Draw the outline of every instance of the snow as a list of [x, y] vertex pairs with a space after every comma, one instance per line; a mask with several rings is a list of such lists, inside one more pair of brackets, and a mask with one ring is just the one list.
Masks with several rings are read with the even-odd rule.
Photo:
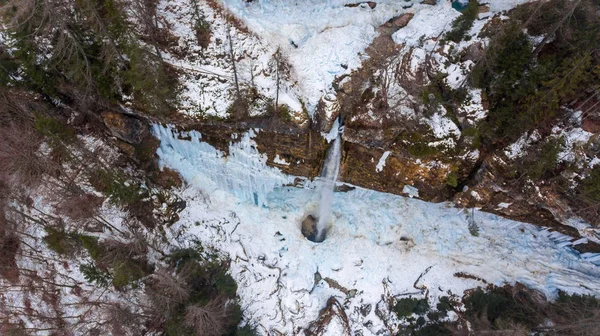
[[[360, 188], [334, 195], [327, 239], [318, 245], [309, 241], [300, 234], [300, 221], [315, 209], [317, 199], [313, 183], [307, 182], [303, 188], [281, 186], [293, 178], [265, 165], [265, 160], [252, 146], [251, 134], [244, 134], [242, 144], [231, 144], [231, 157], [224, 158], [208, 145], [201, 142], [199, 134], [190, 133], [191, 140], [176, 139], [173, 129], [155, 125], [154, 132], [162, 141], [158, 153], [162, 164], [179, 171], [190, 185], [180, 193], [189, 206], [180, 214], [180, 221], [169, 229], [173, 239], [184, 245], [196, 240], [229, 256], [231, 260], [231, 274], [238, 283], [238, 292], [246, 321], [257, 326], [261, 334], [293, 334], [298, 327], [305, 327], [316, 318], [330, 296], [345, 298], [344, 309], [349, 318], [352, 331], [372, 336], [385, 328], [373, 310], [365, 318], [358, 310], [364, 304], [376, 305], [384, 296], [405, 294], [426, 286], [431, 301], [450, 292], [461, 296], [465, 290], [484, 284], [472, 279], [454, 277], [457, 272], [471, 274], [494, 284], [521, 282], [553, 298], [559, 289], [575, 293], [600, 294], [600, 267], [595, 265], [600, 259], [596, 254], [580, 255], [569, 246], [573, 244], [570, 237], [534, 226], [505, 219], [477, 210], [473, 211], [480, 236], [472, 236], [469, 232], [467, 219], [464, 212], [444, 203], [436, 204]], [[357, 289], [354, 296], [346, 295], [323, 280], [314, 283], [317, 270], [322, 277], [334, 280], [345, 289]], [[257, 208], [247, 194], [261, 188], [263, 199]], [[412, 187], [406, 186], [404, 190], [411, 194]], [[241, 192], [245, 186], [250, 192]]]
[[288, 166], [291, 164], [289, 162], [285, 161], [285, 159], [280, 158], [279, 154], [277, 154], [273, 161], [274, 163]]
[[459, 137], [461, 133], [456, 124], [452, 120], [447, 117], [443, 116], [439, 113], [434, 113], [430, 118], [426, 120], [427, 124], [431, 127], [433, 133], [436, 138], [444, 138], [452, 136], [456, 136]]
[[387, 157], [392, 153], [389, 151], [385, 151], [379, 160], [376, 167], [376, 172], [381, 172], [385, 166], [385, 161], [386, 163]]
[[414, 186], [405, 185], [402, 192], [406, 194], [410, 197], [419, 197], [419, 193], [417, 188], [413, 187]]
[[[202, 136], [199, 132], [194, 131], [180, 134], [171, 127], [166, 127], [155, 124], [152, 129], [154, 135], [161, 139], [161, 144], [157, 153], [162, 159], [162, 164], [173, 168], [180, 172], [185, 180], [192, 184], [200, 186], [209, 193], [225, 189], [231, 191], [242, 200], [252, 202], [260, 207], [266, 205], [266, 195], [277, 187], [293, 182], [295, 177], [284, 175], [279, 169], [266, 166], [267, 156], [260, 154], [256, 148], [256, 144], [252, 139], [257, 131], [251, 130], [243, 134], [240, 141], [231, 144], [229, 148], [230, 155], [225, 157], [223, 152], [200, 140]], [[191, 141], [181, 140], [179, 136], [189, 136]], [[197, 169], [202, 169], [202, 174], [196, 173]]]
[[395, 43], [399, 44], [403, 44], [407, 46], [419, 46], [422, 35], [426, 38], [436, 37], [449, 28], [451, 23], [461, 14], [452, 8], [450, 1], [445, 1], [433, 6], [427, 6], [419, 7], [411, 21], [405, 27], [394, 33], [392, 37]]

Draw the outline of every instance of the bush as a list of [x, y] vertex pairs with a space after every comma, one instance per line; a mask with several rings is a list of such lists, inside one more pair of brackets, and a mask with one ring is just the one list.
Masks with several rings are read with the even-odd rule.
[[224, 269], [216, 276], [215, 285], [218, 292], [225, 296], [229, 298], [235, 298], [237, 290], [237, 284], [233, 278], [228, 274], [224, 273], [227, 271]]
[[417, 141], [419, 142], [411, 143], [409, 144], [408, 151], [409, 154], [414, 157], [419, 158], [430, 156], [432, 156], [439, 153], [439, 149], [438, 148], [429, 146], [429, 144], [423, 141]]
[[92, 173], [89, 179], [91, 185], [106, 195], [111, 203], [118, 206], [124, 207], [132, 205], [140, 201], [147, 196], [147, 191], [141, 187], [141, 185], [132, 182], [128, 182], [124, 176], [102, 169], [98, 169]]
[[143, 268], [137, 263], [129, 260], [125, 260], [117, 264], [113, 269], [112, 283], [115, 288], [120, 289], [135, 282], [140, 279], [147, 275]]
[[76, 240], [73, 239], [72, 235], [67, 232], [63, 230], [56, 229], [51, 227], [45, 227], [46, 235], [43, 239], [50, 249], [59, 254], [69, 256], [73, 254], [76, 250], [78, 246]]
[[582, 182], [582, 191], [584, 196], [590, 200], [595, 201], [600, 201], [600, 166], [596, 165], [592, 170], [589, 175], [589, 176], [585, 178]]
[[394, 311], [399, 318], [407, 317], [413, 314], [422, 315], [426, 314], [429, 311], [430, 307], [427, 299], [404, 298], [397, 301], [392, 310]]
[[479, 288], [472, 292], [463, 299], [463, 303], [468, 317], [472, 319], [480, 319], [485, 317], [493, 327], [501, 323], [510, 323], [521, 324], [532, 328], [540, 324], [542, 320], [538, 311], [530, 296], [527, 292], [520, 291], [516, 293], [512, 293], [509, 287], [492, 287], [487, 292]]
[[97, 268], [94, 264], [89, 263], [80, 265], [79, 269], [82, 273], [84, 277], [89, 283], [93, 283], [101, 287], [108, 287], [111, 281], [111, 277], [108, 273]]
[[211, 28], [204, 15], [200, 15], [195, 21], [194, 27], [195, 33], [196, 38], [199, 45], [203, 48], [207, 48], [210, 43], [211, 35]]
[[50, 144], [54, 147], [59, 146], [62, 144], [68, 144], [75, 140], [75, 134], [73, 129], [64, 123], [56, 119], [46, 115], [39, 113], [35, 113], [35, 129], [49, 140]]
[[446, 185], [451, 186], [449, 187], [456, 188], [458, 185], [458, 175], [455, 171], [451, 171], [447, 176], [446, 181]]
[[461, 15], [452, 23], [452, 30], [445, 34], [445, 38], [452, 41], [457, 43], [461, 41], [465, 37], [466, 33], [470, 30], [478, 14], [478, 9], [479, 5], [477, 1], [471, 0], [463, 11]]

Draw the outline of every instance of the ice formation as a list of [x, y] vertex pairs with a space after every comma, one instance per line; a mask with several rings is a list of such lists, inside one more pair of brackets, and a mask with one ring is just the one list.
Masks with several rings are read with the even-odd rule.
[[[461, 296], [465, 290], [486, 284], [475, 279], [459, 277], [455, 274], [468, 274], [497, 285], [519, 281], [553, 298], [559, 289], [569, 292], [600, 295], [600, 254], [580, 254], [570, 246], [578, 242], [567, 236], [528, 224], [505, 219], [476, 210], [472, 212], [479, 234], [471, 235], [465, 212], [445, 203], [436, 204], [360, 188], [344, 193], [336, 193], [331, 204], [331, 215], [335, 223], [326, 240], [317, 246], [305, 239], [297, 226], [313, 204], [315, 189], [308, 182], [305, 188], [282, 186], [294, 179], [266, 165], [266, 158], [257, 152], [251, 139], [255, 131], [244, 134], [239, 142], [230, 144], [230, 157], [201, 141], [199, 132], [177, 133], [172, 128], [154, 125], [154, 134], [162, 141], [158, 153], [162, 164], [180, 172], [190, 186], [180, 193], [189, 205], [180, 215], [180, 221], [168, 229], [173, 238], [183, 246], [199, 241], [203, 246], [221, 251], [231, 259], [231, 273], [238, 284], [238, 291], [246, 320], [260, 328], [262, 334], [275, 333], [292, 334], [297, 326], [305, 327], [316, 318], [330, 296], [346, 297], [345, 309], [351, 323], [352, 334], [359, 331], [364, 335], [375, 335], [385, 327], [373, 309], [364, 317], [359, 309], [369, 304], [375, 307], [383, 296], [415, 293], [415, 286], [428, 289], [428, 299], [434, 304], [438, 297], [451, 293]], [[353, 297], [348, 297], [322, 280], [315, 283], [315, 272], [354, 292]]]
[[317, 232], [316, 241], [321, 242], [325, 237], [327, 224], [331, 215], [331, 208], [334, 195], [335, 182], [336, 182], [339, 172], [341, 153], [341, 133], [336, 126], [340, 123], [336, 123], [334, 126], [338, 134], [329, 150], [322, 172], [319, 189], [320, 189], [320, 198], [318, 207], [317, 224]]
[[[252, 139], [258, 131], [252, 129], [242, 135], [240, 139], [232, 139], [229, 148], [229, 155], [225, 156], [223, 152], [206, 143], [201, 141], [202, 135], [196, 131], [178, 133], [173, 127], [154, 124], [152, 130], [153, 134], [162, 141], [157, 152], [162, 159], [161, 164], [175, 169], [182, 174], [183, 178], [190, 183], [200, 187], [210, 193], [216, 190], [227, 190], [241, 200], [250, 202], [260, 206], [266, 206], [266, 195], [276, 188], [294, 181], [294, 177], [282, 174], [280, 170], [266, 165], [267, 157], [259, 153], [255, 143]], [[190, 138], [184, 141], [183, 138]]]

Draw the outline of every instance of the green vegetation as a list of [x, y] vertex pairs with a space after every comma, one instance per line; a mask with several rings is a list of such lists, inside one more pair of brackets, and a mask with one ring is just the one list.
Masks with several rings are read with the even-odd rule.
[[97, 268], [94, 264], [90, 263], [85, 264], [80, 264], [79, 270], [83, 273], [84, 277], [89, 283], [93, 283], [100, 287], [108, 287], [111, 282], [111, 278], [110, 274]]
[[[186, 300], [179, 301], [173, 310], [166, 315], [165, 330], [166, 335], [195, 335], [190, 325], [186, 323], [184, 318], [189, 307], [208, 305], [214, 305], [216, 301], [223, 305], [220, 309], [226, 318], [220, 322], [224, 324], [216, 327], [222, 327], [224, 335], [254, 335], [255, 331], [252, 327], [246, 326], [238, 329], [237, 326], [241, 320], [241, 309], [238, 304], [231, 303], [227, 304], [221, 299], [236, 299], [237, 285], [231, 276], [227, 274], [228, 262], [219, 262], [219, 257], [211, 253], [206, 254], [200, 245], [198, 249], [194, 248], [177, 249], [171, 252], [167, 259], [172, 266], [176, 269], [177, 277], [183, 279], [190, 292]], [[155, 300], [161, 297], [150, 297]]]
[[394, 313], [396, 313], [399, 318], [411, 316], [413, 313], [417, 315], [425, 315], [429, 311], [430, 307], [427, 298], [422, 299], [410, 298], [402, 298], [404, 299], [399, 299], [393, 308]]
[[486, 292], [480, 288], [477, 289], [464, 298], [463, 302], [466, 310], [467, 316], [472, 319], [486, 319], [490, 324], [496, 328], [500, 328], [499, 322], [505, 322], [512, 321], [532, 328], [538, 325], [541, 321], [534, 304], [527, 301], [533, 299], [524, 292], [521, 297], [513, 295], [508, 287], [495, 287]]
[[[541, 9], [532, 14], [533, 7], [525, 6], [516, 11], [516, 18], [505, 23], [492, 38], [483, 61], [478, 63], [470, 77], [472, 85], [482, 88], [489, 105], [489, 116], [478, 129], [486, 145], [515, 141], [523, 133], [532, 129], [546, 126], [561, 113], [560, 107], [576, 98], [587, 89], [597, 87], [600, 80], [600, 66], [597, 58], [592, 57], [600, 34], [600, 17], [591, 14], [591, 1], [584, 1], [574, 10], [572, 19], [561, 21], [562, 17], [570, 12], [571, 3], [563, 0], [553, 0], [543, 4]], [[554, 39], [534, 49], [527, 35], [523, 32], [523, 28], [531, 29], [533, 34], [554, 34], [547, 22], [563, 22]], [[528, 21], [528, 27], [522, 27], [518, 20]]]
[[457, 43], [464, 39], [466, 34], [471, 28], [478, 14], [478, 9], [479, 5], [476, 0], [471, 0], [463, 11], [461, 15], [452, 23], [452, 29], [445, 34], [445, 38], [452, 41]]
[[458, 174], [455, 172], [457, 171], [452, 171], [447, 175], [446, 180], [446, 185], [451, 186], [449, 187], [456, 188], [458, 185]]
[[582, 191], [584, 196], [588, 199], [594, 201], [600, 201], [600, 166], [596, 165], [591, 171], [588, 177], [585, 178], [582, 182]]
[[[27, 2], [15, 2], [11, 11], [5, 11], [7, 21], [15, 22], [6, 31], [9, 37], [0, 44], [0, 66], [3, 70], [0, 76], [0, 85], [21, 87], [41, 94], [49, 101], [59, 101], [77, 106], [94, 106], [97, 102], [112, 104], [122, 102], [125, 97], [133, 97], [134, 106], [148, 113], [159, 114], [169, 113], [175, 97], [176, 74], [168, 68], [159, 55], [162, 40], [152, 16], [156, 8], [151, 2], [141, 2], [142, 9], [139, 14], [144, 16], [133, 25], [128, 18], [126, 4], [113, 0], [77, 0], [73, 7], [57, 6], [51, 2], [43, 2], [29, 9]], [[53, 17], [62, 17], [54, 21]]]
[[98, 169], [93, 172], [89, 179], [91, 185], [108, 196], [111, 203], [123, 207], [131, 206], [139, 202], [144, 198], [148, 196], [147, 190], [137, 183], [128, 181], [126, 177], [117, 173], [103, 169]]

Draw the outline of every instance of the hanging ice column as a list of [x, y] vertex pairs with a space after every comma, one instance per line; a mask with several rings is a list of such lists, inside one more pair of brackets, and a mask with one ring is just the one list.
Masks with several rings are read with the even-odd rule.
[[250, 202], [262, 207], [267, 205], [267, 194], [279, 187], [294, 182], [294, 176], [285, 175], [279, 169], [267, 166], [267, 157], [259, 152], [253, 138], [258, 130], [251, 129], [247, 132], [242, 134], [238, 141], [230, 143], [228, 156], [224, 153], [207, 143], [202, 141], [202, 136], [198, 131], [178, 132], [173, 128], [155, 124], [152, 129], [153, 133], [161, 142], [157, 152], [160, 158], [160, 164], [178, 171], [187, 182], [210, 193], [220, 190], [230, 193], [242, 200]]
[[325, 238], [327, 223], [330, 217], [335, 185], [339, 173], [341, 154], [341, 136], [344, 127], [337, 119], [332, 129], [337, 130], [337, 135], [332, 145], [329, 150], [321, 175], [320, 198], [318, 206], [317, 221], [316, 227], [317, 233], [315, 239], [316, 242], [322, 242]]

